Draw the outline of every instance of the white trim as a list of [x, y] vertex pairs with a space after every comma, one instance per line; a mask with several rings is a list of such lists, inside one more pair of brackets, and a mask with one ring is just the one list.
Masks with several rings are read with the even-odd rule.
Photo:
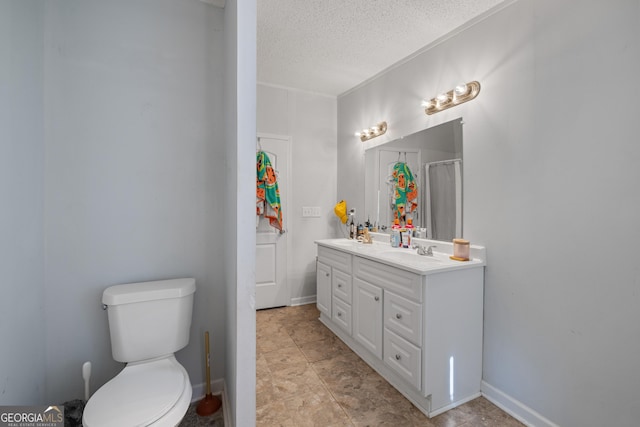
[[223, 383], [222, 398], [223, 416], [224, 422], [224, 426], [227, 427], [234, 427], [233, 420], [231, 416], [231, 409], [229, 405], [229, 400], [227, 395], [226, 388]]
[[481, 392], [484, 397], [491, 402], [519, 421], [528, 426], [543, 427], [558, 427], [558, 425], [549, 420], [542, 415], [495, 387], [483, 380], [481, 383]]
[[[203, 381], [203, 383], [192, 385], [192, 395], [191, 404], [199, 401], [205, 396], [206, 392], [206, 385]], [[211, 381], [211, 394], [216, 395], [222, 394], [225, 389], [224, 379], [219, 379]]]
[[309, 296], [291, 298], [290, 305], [293, 306], [297, 306], [309, 304], [315, 304], [316, 302], [316, 295], [311, 295]]
[[466, 397], [466, 398], [460, 400], [452, 403], [436, 410], [428, 413], [429, 418], [432, 418], [445, 412], [449, 410], [457, 407], [481, 396], [482, 394], [479, 392]]
[[320, 92], [311, 91], [287, 86], [270, 83], [262, 81], [258, 81], [257, 84], [261, 86], [269, 87], [277, 89], [286, 90], [291, 92], [304, 94], [317, 96], [324, 97], [332, 99], [337, 99], [337, 95]]

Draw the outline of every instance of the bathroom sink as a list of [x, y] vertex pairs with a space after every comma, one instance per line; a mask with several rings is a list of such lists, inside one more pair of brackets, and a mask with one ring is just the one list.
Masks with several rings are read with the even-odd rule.
[[398, 249], [394, 250], [386, 251], [380, 253], [379, 257], [401, 262], [404, 261], [414, 263], [418, 262], [421, 263], [441, 263], [442, 261], [435, 256], [430, 256], [420, 255], [414, 250], [407, 250]]
[[346, 239], [337, 239], [333, 241], [332, 240], [331, 244], [336, 246], [347, 247], [353, 247], [363, 243], [356, 240]]

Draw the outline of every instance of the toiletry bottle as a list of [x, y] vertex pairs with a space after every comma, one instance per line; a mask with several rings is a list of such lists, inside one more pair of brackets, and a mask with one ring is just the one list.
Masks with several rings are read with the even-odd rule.
[[411, 245], [411, 241], [410, 243], [411, 237], [409, 232], [406, 228], [402, 228], [400, 229], [401, 243], [401, 247], [405, 248], [409, 248]]
[[358, 224], [357, 229], [357, 236], [358, 238], [362, 236], [364, 233], [364, 228], [362, 224]]
[[353, 220], [353, 216], [351, 219], [351, 221], [349, 227], [349, 238], [351, 239], [355, 239], [356, 237], [356, 226]]
[[406, 225], [405, 227], [411, 237], [415, 237], [414, 230], [415, 232], [415, 229], [412, 223], [412, 218], [408, 217], [406, 221]]
[[399, 220], [396, 218], [392, 227], [391, 228], [391, 236], [390, 238], [392, 247], [400, 247], [401, 243], [400, 229]]

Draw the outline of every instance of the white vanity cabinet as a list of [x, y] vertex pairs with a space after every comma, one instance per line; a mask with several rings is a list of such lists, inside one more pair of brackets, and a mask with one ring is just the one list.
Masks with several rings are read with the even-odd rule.
[[402, 265], [384, 258], [388, 247], [367, 248], [334, 244], [330, 241], [318, 241], [318, 307], [321, 312], [320, 320], [365, 361], [428, 416], [434, 416], [480, 395], [482, 360], [483, 289], [484, 262], [476, 260], [468, 263], [432, 262], [422, 269]]
[[330, 319], [334, 324], [342, 329], [350, 335], [352, 331], [352, 278], [351, 274], [352, 268], [352, 256], [347, 253], [323, 247], [318, 247], [317, 272], [317, 306], [322, 315]]

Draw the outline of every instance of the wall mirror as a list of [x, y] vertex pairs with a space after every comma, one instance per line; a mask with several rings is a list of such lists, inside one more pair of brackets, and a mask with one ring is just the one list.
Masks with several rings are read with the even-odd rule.
[[392, 176], [394, 167], [397, 162], [405, 162], [409, 167], [417, 187], [418, 196], [415, 209], [411, 214], [415, 228], [426, 228], [426, 237], [435, 240], [450, 241], [454, 238], [462, 238], [462, 119], [458, 118], [431, 128], [425, 129], [367, 150], [365, 154], [365, 215], [372, 223], [376, 221], [379, 227], [387, 229], [393, 224], [395, 199], [395, 182]]

